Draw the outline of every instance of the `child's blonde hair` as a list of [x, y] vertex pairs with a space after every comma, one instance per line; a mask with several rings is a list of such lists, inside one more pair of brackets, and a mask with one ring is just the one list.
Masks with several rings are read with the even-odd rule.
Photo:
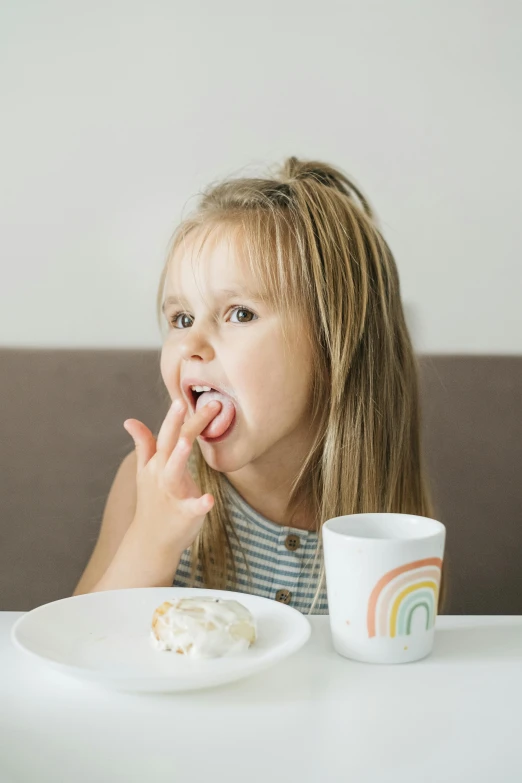
[[[191, 232], [197, 232], [201, 249], [212, 232], [223, 229], [234, 240], [236, 250], [284, 324], [296, 314], [309, 328], [303, 339], [309, 339], [313, 355], [313, 392], [311, 420], [318, 434], [293, 484], [287, 511], [292, 519], [300, 508], [314, 509], [318, 533], [324, 521], [338, 515], [368, 512], [401, 512], [433, 517], [434, 513], [421, 455], [418, 369], [402, 308], [396, 262], [379, 229], [373, 211], [361, 190], [340, 171], [327, 163], [289, 158], [266, 178], [231, 178], [205, 188], [196, 210], [175, 229], [161, 278], [158, 295], [158, 318], [162, 325], [161, 307], [169, 265], [175, 251]], [[218, 472], [207, 465], [196, 440], [193, 449], [193, 464], [202, 493], [211, 493], [216, 501], [191, 551], [193, 580], [199, 562], [205, 587], [233, 590], [237, 571], [230, 539], [233, 535], [242, 548], [227, 509], [226, 495]], [[311, 613], [325, 584], [322, 542], [320, 534], [309, 584], [317, 584]], [[439, 612], [445, 599], [444, 578], [440, 589]]]

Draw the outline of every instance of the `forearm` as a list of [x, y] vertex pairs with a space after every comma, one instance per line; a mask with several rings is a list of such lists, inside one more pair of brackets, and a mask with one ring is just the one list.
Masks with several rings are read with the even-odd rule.
[[160, 550], [153, 546], [134, 530], [131, 526], [124, 537], [120, 546], [109, 567], [101, 579], [91, 588], [90, 592], [139, 587], [154, 587], [171, 586], [182, 554], [171, 549]]

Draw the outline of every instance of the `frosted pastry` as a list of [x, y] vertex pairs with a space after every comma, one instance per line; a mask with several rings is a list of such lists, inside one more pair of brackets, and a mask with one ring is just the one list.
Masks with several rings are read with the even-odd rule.
[[233, 655], [244, 652], [256, 639], [256, 626], [254, 618], [248, 609], [236, 600], [227, 600], [208, 597], [192, 597], [166, 601], [155, 609], [152, 620], [151, 643], [157, 650], [166, 651], [170, 650], [194, 658], [212, 658]]

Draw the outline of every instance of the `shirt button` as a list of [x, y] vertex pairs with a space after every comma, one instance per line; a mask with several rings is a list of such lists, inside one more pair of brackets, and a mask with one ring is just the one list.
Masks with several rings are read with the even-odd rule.
[[289, 604], [292, 597], [292, 593], [286, 589], [281, 589], [276, 592], [275, 599], [280, 602], [287, 604]]
[[285, 547], [290, 551], [294, 551], [298, 549], [300, 545], [300, 537], [295, 534], [289, 534], [285, 540]]

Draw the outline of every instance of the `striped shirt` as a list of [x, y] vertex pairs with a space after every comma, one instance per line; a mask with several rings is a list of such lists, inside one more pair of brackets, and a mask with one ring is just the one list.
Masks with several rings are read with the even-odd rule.
[[[289, 605], [305, 614], [309, 613], [317, 586], [318, 566], [315, 571], [316, 577], [313, 583], [309, 584], [313, 561], [318, 541], [318, 533], [280, 525], [269, 520], [253, 509], [235, 489], [225, 475], [221, 475], [228, 500], [228, 509], [247, 559], [252, 577], [250, 584], [243, 556], [233, 534], [231, 539], [237, 573], [236, 590], [280, 601]], [[172, 586], [188, 587], [190, 576], [190, 548], [183, 552]], [[314, 614], [328, 614], [327, 590], [323, 586], [313, 611]], [[195, 587], [203, 584], [199, 562], [195, 579]]]

